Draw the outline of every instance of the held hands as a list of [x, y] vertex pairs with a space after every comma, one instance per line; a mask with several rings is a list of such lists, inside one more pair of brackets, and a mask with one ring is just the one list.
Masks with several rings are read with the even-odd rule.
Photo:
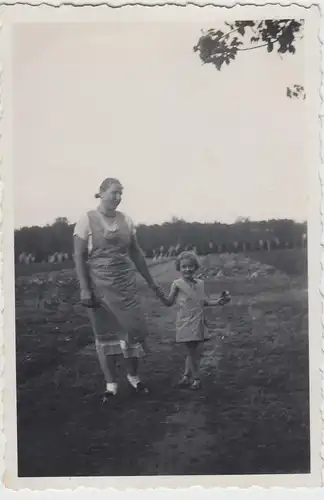
[[163, 290], [162, 287], [155, 283], [152, 283], [151, 288], [153, 290], [157, 297], [163, 301], [164, 298], [165, 300], [165, 295]]

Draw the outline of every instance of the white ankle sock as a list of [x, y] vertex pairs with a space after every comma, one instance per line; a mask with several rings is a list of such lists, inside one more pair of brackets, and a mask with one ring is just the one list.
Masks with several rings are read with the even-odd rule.
[[130, 384], [135, 388], [137, 387], [137, 385], [140, 381], [139, 377], [137, 376], [132, 376], [128, 374], [127, 373], [127, 378]]
[[116, 395], [117, 391], [118, 388], [117, 383], [106, 383], [106, 391], [111, 393], [115, 395]]

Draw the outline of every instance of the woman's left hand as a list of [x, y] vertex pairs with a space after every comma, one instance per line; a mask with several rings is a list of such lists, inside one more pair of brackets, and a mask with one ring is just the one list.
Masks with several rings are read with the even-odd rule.
[[154, 291], [158, 298], [160, 298], [164, 297], [164, 292], [162, 288], [157, 284], [154, 281], [151, 286], [152, 291]]

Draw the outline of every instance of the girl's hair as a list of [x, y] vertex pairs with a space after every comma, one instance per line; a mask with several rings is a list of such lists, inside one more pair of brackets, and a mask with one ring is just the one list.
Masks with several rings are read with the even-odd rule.
[[95, 194], [95, 198], [99, 198], [101, 197], [101, 193], [105, 192], [111, 185], [116, 184], [122, 186], [121, 182], [116, 178], [106, 178], [101, 184], [99, 190], [99, 192]]
[[197, 272], [200, 266], [199, 263], [197, 256], [194, 252], [190, 251], [184, 251], [177, 257], [176, 262], [176, 270], [179, 271], [180, 271], [181, 260], [188, 259], [194, 263]]

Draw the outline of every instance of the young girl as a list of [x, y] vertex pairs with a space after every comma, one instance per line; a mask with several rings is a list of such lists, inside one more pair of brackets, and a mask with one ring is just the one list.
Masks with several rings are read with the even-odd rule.
[[229, 292], [223, 292], [219, 298], [215, 300], [208, 299], [205, 293], [203, 280], [195, 278], [195, 274], [199, 267], [198, 259], [194, 253], [185, 251], [179, 255], [176, 264], [176, 268], [180, 273], [182, 277], [174, 281], [171, 287], [170, 294], [167, 296], [160, 292], [160, 297], [163, 303], [168, 306], [172, 306], [174, 303], [178, 303], [178, 312], [176, 322], [176, 341], [185, 344], [186, 350], [185, 371], [179, 383], [180, 386], [191, 386], [192, 390], [200, 388], [199, 367], [199, 358], [198, 347], [205, 339], [205, 329], [204, 306], [216, 306], [223, 305], [231, 300]]

